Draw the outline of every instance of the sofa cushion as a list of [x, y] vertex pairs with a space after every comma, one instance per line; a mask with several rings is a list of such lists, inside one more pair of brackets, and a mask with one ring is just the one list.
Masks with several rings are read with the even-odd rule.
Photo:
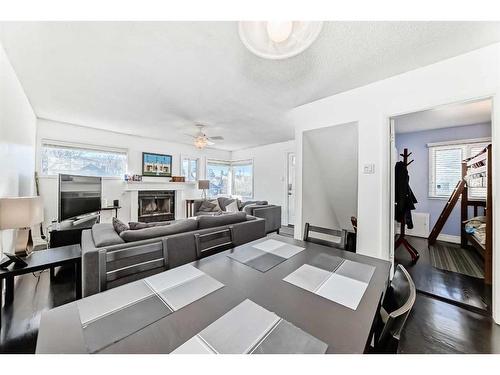
[[115, 230], [112, 224], [108, 223], [99, 223], [92, 226], [92, 236], [94, 241], [95, 247], [99, 248], [102, 247], [120, 244], [125, 242]]
[[245, 221], [247, 220], [247, 214], [244, 212], [237, 212], [235, 213], [230, 213], [222, 215], [210, 216], [200, 216], [198, 219], [200, 229], [204, 229], [209, 228], [221, 226], [233, 224]]
[[172, 223], [167, 221], [163, 221], [161, 222], [151, 222], [147, 223], [141, 222], [129, 222], [129, 227], [131, 230], [135, 230], [153, 227], [160, 226], [169, 225]]
[[112, 224], [115, 231], [119, 234], [124, 231], [129, 229], [129, 226], [125, 223], [115, 217], [113, 217], [112, 220]]
[[131, 242], [148, 239], [159, 237], [162, 237], [174, 234], [196, 230], [198, 228], [198, 224], [197, 220], [184, 220], [169, 225], [157, 226], [148, 228], [133, 230], [128, 230], [121, 233], [120, 236], [123, 240], [127, 242]]

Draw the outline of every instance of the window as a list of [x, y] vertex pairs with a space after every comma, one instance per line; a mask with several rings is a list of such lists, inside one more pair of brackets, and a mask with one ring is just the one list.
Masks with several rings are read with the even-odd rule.
[[194, 181], [198, 180], [198, 170], [199, 160], [198, 158], [182, 157], [181, 162], [182, 177], [183, 176], [184, 176], [186, 181]]
[[[429, 197], [434, 198], [444, 198], [448, 199], [451, 195], [457, 184], [462, 179], [462, 160], [474, 156], [484, 148], [488, 144], [484, 138], [480, 140], [469, 140], [461, 142], [450, 142], [446, 144], [441, 143], [437, 144], [429, 144]], [[486, 195], [486, 188], [482, 187], [469, 187], [468, 192], [470, 199], [485, 199]]]
[[41, 172], [45, 175], [53, 175], [61, 173], [94, 176], [111, 177], [122, 177], [126, 172], [127, 158], [127, 154], [126, 150], [89, 146], [71, 145], [52, 141], [53, 142], [42, 142], [41, 163]]
[[239, 161], [232, 163], [232, 179], [233, 183], [232, 188], [232, 194], [244, 198], [249, 198], [253, 197], [253, 161]]
[[210, 181], [209, 196], [226, 195], [230, 195], [230, 177], [231, 163], [226, 161], [207, 160], [206, 178]]
[[238, 196], [242, 198], [249, 198], [253, 197], [253, 164], [252, 160], [236, 161], [232, 162], [228, 161], [208, 160], [207, 163], [207, 178], [210, 182], [209, 196], [228, 195]]

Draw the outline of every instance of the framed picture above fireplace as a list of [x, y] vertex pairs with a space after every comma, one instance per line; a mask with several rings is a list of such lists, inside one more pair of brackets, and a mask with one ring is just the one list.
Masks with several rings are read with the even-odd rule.
[[143, 161], [142, 174], [143, 176], [160, 177], [172, 177], [172, 156], [170, 155], [151, 153], [143, 152]]

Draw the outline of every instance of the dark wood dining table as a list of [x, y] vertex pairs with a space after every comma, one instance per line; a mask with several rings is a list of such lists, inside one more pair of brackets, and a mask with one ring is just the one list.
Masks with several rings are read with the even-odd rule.
[[[297, 327], [329, 345], [326, 353], [363, 353], [370, 338], [382, 297], [388, 285], [391, 265], [387, 261], [278, 235], [273, 235], [262, 239], [264, 241], [270, 238], [306, 248], [299, 253], [265, 272], [259, 271], [228, 257], [229, 250], [195, 261], [192, 265], [223, 284], [223, 287], [188, 305], [150, 324], [122, 339], [102, 349], [99, 353], [169, 353], [198, 333], [243, 301], [249, 299], [281, 317]], [[322, 254], [333, 255], [349, 260], [374, 266], [375, 270], [361, 301], [355, 310], [334, 302], [284, 281], [285, 277], [303, 265], [311, 262]], [[41, 318], [36, 353], [88, 353], [78, 309], [77, 302], [72, 302], [44, 313]]]

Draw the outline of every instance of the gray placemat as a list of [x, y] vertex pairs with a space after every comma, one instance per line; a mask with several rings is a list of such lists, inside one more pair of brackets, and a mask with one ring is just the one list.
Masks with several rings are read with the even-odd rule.
[[326, 352], [328, 345], [315, 337], [302, 330], [285, 320], [281, 320], [278, 324], [253, 351], [252, 354], [322, 354]]
[[224, 286], [223, 284], [211, 277], [203, 273], [201, 276], [189, 280], [181, 284], [166, 290], [160, 293], [160, 296], [172, 310], [176, 311], [189, 304], [202, 298]]
[[226, 256], [256, 270], [261, 272], [265, 272], [285, 261], [286, 259], [268, 252], [263, 251], [250, 247], [243, 248], [235, 249]]
[[[284, 281], [315, 294], [351, 309], [356, 310], [367, 288], [375, 269], [373, 266], [347, 260], [338, 261], [338, 259], [325, 257], [313, 259], [313, 263], [320, 265], [321, 267], [305, 264], [285, 277]], [[333, 267], [334, 271], [330, 271]]]
[[328, 346], [321, 341], [296, 327], [252, 301], [247, 299], [232, 309], [199, 333], [173, 351], [172, 354], [195, 354], [208, 353], [234, 354], [257, 353], [324, 353]]
[[130, 335], [142, 329], [148, 325], [168, 315], [172, 312], [157, 295], [153, 295], [141, 301], [101, 317], [84, 326], [83, 331], [84, 338], [90, 353], [95, 353], [112, 344], [117, 342]]

